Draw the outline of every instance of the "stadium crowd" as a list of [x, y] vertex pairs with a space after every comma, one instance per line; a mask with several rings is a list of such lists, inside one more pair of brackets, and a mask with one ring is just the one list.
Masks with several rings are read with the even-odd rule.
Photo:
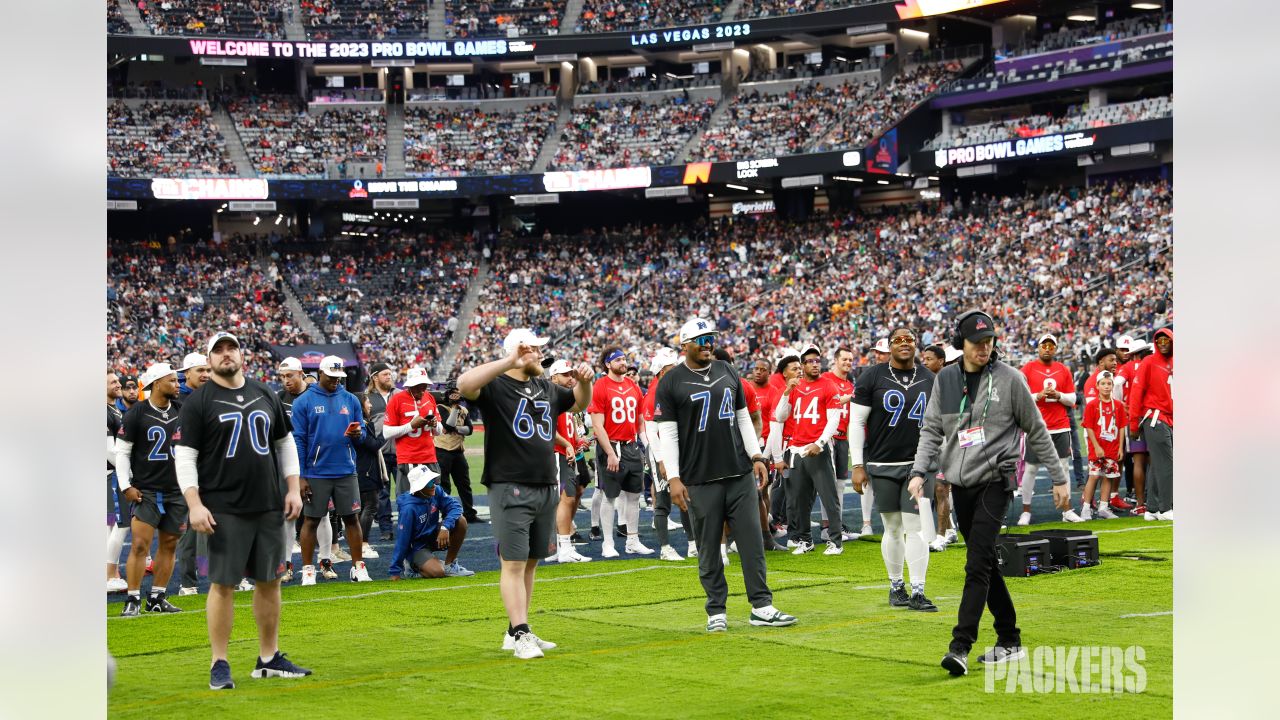
[[638, 2], [625, 2], [618, 0], [584, 0], [575, 30], [579, 33], [595, 33], [700, 24], [721, 22], [726, 3], [721, 0], [642, 0]]
[[128, 34], [132, 32], [132, 28], [130, 24], [124, 16], [119, 4], [120, 0], [107, 0], [107, 25], [108, 33], [113, 34]]
[[1005, 57], [1014, 57], [1067, 49], [1074, 47], [1115, 41], [1172, 30], [1172, 16], [1163, 17], [1155, 16], [1140, 16], [1111, 21], [1099, 26], [1092, 24], [1074, 27], [1064, 24], [1055, 31], [1048, 33], [1016, 47], [1007, 45], [1000, 54]]
[[404, 128], [406, 169], [411, 175], [446, 176], [470, 174], [510, 174], [529, 171], [555, 125], [558, 112], [554, 105], [545, 103], [513, 110], [489, 110], [484, 107], [454, 103], [406, 107]]
[[566, 0], [496, 0], [492, 2], [476, 2], [472, 0], [445, 0], [445, 34], [447, 38], [486, 37], [505, 37], [513, 35], [557, 35], [565, 10]]
[[1144, 121], [1173, 116], [1172, 97], [1160, 96], [1125, 103], [1116, 103], [1093, 108], [1075, 106], [1063, 115], [1042, 114], [1016, 117], [978, 124], [961, 126], [953, 125], [949, 136], [939, 135], [925, 147], [942, 148], [1023, 138]]
[[574, 106], [570, 119], [561, 133], [558, 149], [548, 169], [555, 170], [662, 165], [677, 160], [676, 155], [693, 134], [705, 127], [716, 106], [715, 99], [691, 100], [682, 95], [675, 95], [654, 101], [636, 97], [602, 100]]
[[233, 175], [235, 171], [221, 129], [214, 123], [210, 106], [204, 102], [147, 102], [140, 104], [118, 101], [109, 103], [107, 117], [108, 175], [139, 178], [185, 176], [192, 177]]
[[290, 4], [285, 0], [161, 0], [155, 3], [139, 0], [137, 4], [140, 15], [154, 35], [170, 35], [222, 34], [269, 39], [284, 39], [283, 26], [286, 9]]
[[737, 14], [737, 19], [776, 17], [786, 15], [813, 12], [818, 12], [852, 6], [878, 3], [884, 0], [742, 0], [742, 5]]
[[275, 95], [229, 98], [225, 103], [251, 161], [260, 175], [315, 177], [324, 176], [329, 166], [335, 166], [344, 175], [347, 162], [384, 162], [386, 155], [386, 120], [384, 108], [327, 108], [320, 112], [308, 113], [297, 98]]
[[955, 61], [941, 64], [923, 64], [912, 67], [897, 75], [868, 101], [859, 104], [838, 115], [832, 127], [812, 149], [816, 150], [833, 150], [862, 147], [894, 124], [939, 89], [941, 84], [961, 70], [961, 65]]
[[303, 23], [309, 38], [316, 40], [351, 39], [366, 39], [379, 40], [401, 36], [416, 38], [426, 37], [429, 27], [429, 0], [301, 0], [300, 5]]

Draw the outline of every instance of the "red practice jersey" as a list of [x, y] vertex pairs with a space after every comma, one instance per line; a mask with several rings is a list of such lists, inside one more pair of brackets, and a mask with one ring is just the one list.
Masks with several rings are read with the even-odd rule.
[[[1056, 361], [1046, 365], [1037, 359], [1030, 362], [1022, 368], [1032, 394], [1036, 394], [1047, 388], [1055, 389], [1061, 393], [1074, 393], [1075, 389], [1072, 375], [1065, 365]], [[1067, 407], [1059, 402], [1045, 398], [1037, 402], [1037, 406], [1050, 432], [1068, 430], [1070, 426]]]
[[[427, 426], [410, 432], [395, 439], [396, 459], [398, 464], [412, 464], [437, 463], [437, 458], [433, 432], [436, 420], [430, 420]], [[437, 406], [430, 392], [424, 392], [421, 399], [415, 403], [411, 394], [405, 389], [392, 395], [388, 402], [386, 412], [386, 425], [395, 427], [409, 424], [415, 416], [421, 415], [439, 419]]]
[[607, 374], [594, 382], [592, 399], [588, 409], [591, 414], [602, 414], [604, 418], [604, 430], [611, 442], [630, 442], [636, 440], [639, 433], [639, 410], [643, 397], [638, 385], [634, 380], [625, 377], [620, 381], [612, 380]]
[[[1092, 400], [1086, 406], [1083, 417], [1083, 425], [1087, 430], [1091, 430], [1103, 448], [1104, 456], [1117, 461], [1120, 459], [1123, 439], [1121, 434], [1125, 431], [1127, 423], [1127, 411], [1123, 403], [1113, 397], [1110, 401]], [[1089, 445], [1089, 460], [1101, 460], [1092, 441]]]
[[761, 410], [761, 405], [756, 393], [755, 388], [745, 380], [741, 380], [742, 387], [747, 409], [749, 413], [753, 414]]
[[802, 447], [815, 442], [820, 438], [827, 423], [827, 411], [835, 407], [834, 398], [837, 393], [834, 385], [821, 377], [815, 381], [804, 379], [792, 390], [789, 399], [792, 408], [791, 417], [795, 427], [790, 437], [791, 446]]
[[[854, 392], [854, 384], [850, 378], [841, 378], [833, 372], [828, 371], [821, 376], [835, 387], [837, 396], [852, 396]], [[849, 404], [845, 403], [841, 408], [841, 420], [834, 438], [843, 440], [847, 439], [849, 420]]]
[[567, 449], [558, 444], [554, 444], [554, 452], [567, 458], [574, 458], [576, 454], [577, 438], [575, 425], [571, 412], [566, 412], [559, 415], [556, 421], [556, 432], [569, 441], [571, 448]]

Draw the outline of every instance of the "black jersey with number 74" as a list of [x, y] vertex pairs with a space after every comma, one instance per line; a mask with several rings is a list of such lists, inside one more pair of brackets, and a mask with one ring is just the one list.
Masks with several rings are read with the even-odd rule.
[[751, 464], [744, 447], [736, 416], [737, 410], [746, 408], [740, 376], [730, 364], [714, 359], [705, 370], [694, 371], [684, 363], [677, 364], [660, 381], [656, 396], [654, 418], [656, 422], [673, 422], [677, 423], [680, 461], [679, 478], [687, 485], [703, 484], [730, 477], [738, 477], [750, 471]]

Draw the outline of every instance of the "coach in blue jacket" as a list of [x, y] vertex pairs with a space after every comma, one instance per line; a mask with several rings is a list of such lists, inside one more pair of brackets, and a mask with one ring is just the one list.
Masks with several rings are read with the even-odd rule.
[[313, 561], [317, 525], [327, 516], [331, 500], [335, 512], [342, 518], [352, 563], [350, 578], [353, 582], [371, 581], [362, 556], [363, 541], [359, 523], [360, 497], [356, 473], [356, 452], [353, 443], [364, 435], [363, 413], [360, 401], [340, 385], [346, 375], [342, 358], [327, 355], [321, 362], [318, 382], [310, 386], [294, 401], [292, 418], [293, 432], [302, 469], [300, 487], [304, 505], [304, 521], [300, 536], [302, 556], [302, 585], [315, 585], [315, 572]]
[[[388, 573], [393, 581], [400, 579], [403, 561], [408, 559], [413, 570], [425, 577], [432, 578], [469, 576], [475, 573], [459, 565], [456, 559], [466, 535], [467, 523], [463, 516], [463, 505], [437, 485], [438, 474], [428, 465], [419, 465], [408, 473], [408, 491], [397, 497], [399, 513], [395, 549]], [[433, 553], [442, 549], [446, 550], [446, 559], [443, 565]]]

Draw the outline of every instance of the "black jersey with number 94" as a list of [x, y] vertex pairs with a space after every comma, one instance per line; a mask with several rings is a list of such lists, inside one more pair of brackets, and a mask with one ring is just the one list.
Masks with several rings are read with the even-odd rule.
[[933, 388], [936, 375], [926, 368], [918, 365], [912, 370], [894, 369], [886, 362], [868, 368], [858, 377], [852, 402], [870, 408], [870, 414], [867, 421], [864, 462], [875, 463], [911, 462], [914, 458], [929, 394]]

